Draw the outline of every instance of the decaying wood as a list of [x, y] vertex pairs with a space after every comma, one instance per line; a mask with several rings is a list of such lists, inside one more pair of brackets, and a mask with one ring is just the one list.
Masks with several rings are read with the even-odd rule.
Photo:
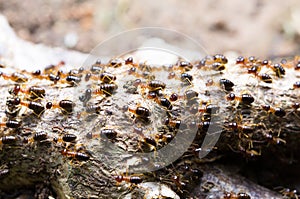
[[[203, 159], [199, 158], [194, 149], [200, 149], [205, 136], [210, 133], [216, 133], [199, 128], [194, 141], [181, 157], [171, 164], [156, 171], [143, 172], [139, 173], [145, 166], [154, 167], [149, 160], [142, 158], [131, 164], [126, 163], [130, 156], [122, 156], [126, 152], [155, 152], [151, 146], [145, 149], [141, 145], [141, 140], [158, 132], [173, 133], [168, 129], [161, 130], [163, 125], [161, 119], [154, 117], [167, 110], [158, 105], [156, 101], [147, 98], [148, 88], [134, 86], [134, 79], [141, 78], [145, 85], [152, 78], [142, 76], [128, 75], [128, 71], [132, 66], [123, 64], [118, 67], [106, 66], [106, 70], [116, 76], [117, 91], [111, 96], [101, 95], [90, 101], [99, 105], [102, 109], [97, 113], [90, 114], [86, 113], [86, 104], [79, 99], [89, 87], [96, 88], [91, 84], [83, 81], [77, 84], [59, 83], [55, 84], [51, 81], [32, 79], [24, 86], [38, 85], [46, 89], [46, 97], [40, 101], [43, 105], [50, 101], [56, 103], [64, 99], [72, 100], [76, 105], [72, 114], [64, 114], [60, 108], [47, 110], [40, 115], [33, 114], [28, 108], [24, 107], [17, 113], [17, 119], [22, 120], [22, 127], [17, 129], [1, 128], [1, 137], [8, 135], [15, 135], [18, 139], [15, 145], [3, 145], [0, 154], [0, 189], [3, 198], [14, 198], [28, 190], [34, 190], [36, 198], [44, 198], [51, 197], [60, 198], [121, 198], [131, 193], [132, 198], [156, 197], [150, 194], [151, 190], [144, 182], [157, 182], [170, 188], [176, 193], [172, 197], [217, 198], [222, 198], [225, 192], [236, 194], [243, 192], [254, 198], [281, 198], [279, 194], [256, 184], [263, 183], [261, 178], [257, 178], [250, 172], [245, 174], [252, 167], [259, 168], [255, 163], [262, 163], [262, 169], [256, 173], [267, 175], [269, 180], [280, 182], [266, 185], [272, 186], [276, 185], [286, 187], [286, 178], [295, 179], [294, 186], [297, 186], [297, 170], [293, 167], [299, 159], [299, 137], [300, 133], [299, 110], [291, 108], [299, 100], [300, 89], [293, 89], [293, 83], [299, 80], [300, 73], [291, 66], [286, 67], [286, 74], [281, 78], [273, 76], [273, 84], [266, 84], [254, 76], [248, 74], [246, 68], [233, 64], [235, 60], [231, 59], [223, 72], [197, 66], [197, 62], [193, 62], [193, 69], [186, 72], [193, 75], [192, 85], [182, 85], [182, 80], [178, 78], [165, 80], [170, 71], [166, 69], [150, 69], [144, 66], [137, 66], [137, 71], [149, 74], [166, 83], [165, 95], [169, 96], [174, 92], [182, 96], [188, 89], [198, 91], [200, 100], [217, 104], [219, 108], [218, 112], [222, 117], [217, 116], [214, 122], [218, 126], [222, 133], [211, 153]], [[239, 95], [246, 91], [256, 99], [251, 105], [244, 105], [240, 102], [229, 102], [225, 97], [230, 93], [219, 85], [205, 86], [206, 82], [211, 79], [217, 82], [222, 78], [229, 79], [234, 82], [233, 92]], [[0, 88], [1, 118], [8, 118], [7, 109], [7, 103], [12, 97], [8, 91], [14, 87], [15, 82], [8, 80], [1, 79]], [[151, 110], [150, 124], [140, 120], [128, 111], [124, 110], [125, 105], [136, 107], [140, 104]], [[87, 139], [87, 133], [97, 134], [106, 127], [115, 128], [118, 132], [116, 139], [111, 142], [104, 139]], [[76, 151], [76, 147], [81, 147], [83, 151], [91, 157], [89, 161], [78, 161], [74, 158], [68, 158], [60, 154], [62, 150]], [[140, 175], [144, 180], [142, 184], [126, 183], [118, 184], [113, 176], [120, 175], [129, 176], [133, 174]], [[67, 146], [63, 143], [54, 143], [52, 138], [59, 137], [65, 133], [77, 135], [76, 144]], [[227, 123], [236, 121], [240, 125], [255, 125], [255, 132], [245, 133], [241, 129], [235, 130], [229, 128]], [[286, 111], [286, 115], [279, 117], [262, 109], [263, 104], [269, 104], [273, 107], [280, 107]], [[24, 139], [30, 139], [36, 132], [46, 131], [48, 138], [41, 142], [24, 143]], [[268, 165], [277, 164], [271, 172], [279, 172], [284, 167], [293, 168], [287, 175], [295, 174], [295, 176], [270, 176]], [[144, 127], [144, 136], [132, 133], [135, 125]], [[198, 169], [203, 175], [196, 176], [190, 175], [191, 169]], [[181, 99], [174, 104], [175, 109], [179, 107], [185, 102]], [[177, 75], [183, 72], [180, 70], [174, 69]], [[240, 175], [244, 173], [250, 180]], [[178, 182], [173, 176], [181, 178]], [[186, 165], [191, 168], [184, 170]], [[127, 171], [136, 171], [128, 174]], [[91, 68], [87, 65], [86, 70]], [[185, 109], [191, 108], [186, 105]], [[245, 118], [240, 117], [247, 114]]]

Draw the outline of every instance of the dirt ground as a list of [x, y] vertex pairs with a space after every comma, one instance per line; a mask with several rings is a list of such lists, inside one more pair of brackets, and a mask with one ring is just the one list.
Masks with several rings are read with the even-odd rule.
[[36, 43], [43, 43], [48, 45], [64, 47], [84, 52], [88, 52], [102, 41], [122, 31], [149, 26], [157, 26], [172, 29], [188, 35], [203, 45], [209, 54], [220, 53], [231, 51], [235, 51], [246, 56], [255, 55], [261, 57], [267, 57], [287, 55], [293, 55], [299, 53], [300, 33], [299, 23], [300, 19], [300, 2], [296, 0], [289, 0], [283, 1], [277, 0], [269, 1], [265, 0], [245, 1], [234, 0], [230, 2], [213, 0], [209, 1], [175, 1], [168, 0], [162, 1], [130, 0], [114, 0], [110, 1], [100, 0], [76, 0], [54, 1], [32, 0], [23, 1], [13, 0], [8, 1], [0, 0], [0, 12], [6, 16], [12, 26], [20, 37]]

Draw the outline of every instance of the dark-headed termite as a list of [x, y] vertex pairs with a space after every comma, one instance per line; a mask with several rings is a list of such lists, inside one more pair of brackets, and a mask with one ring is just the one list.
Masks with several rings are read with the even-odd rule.
[[60, 61], [58, 64], [54, 65], [53, 64], [46, 66], [43, 72], [46, 74], [55, 73], [57, 73], [60, 68], [65, 65], [65, 62], [64, 61]]
[[116, 131], [113, 129], [105, 128], [107, 129], [103, 129], [99, 132], [101, 133], [93, 133], [91, 132], [87, 133], [86, 138], [91, 139], [96, 138], [100, 138], [104, 139], [113, 140], [117, 137], [117, 131]]
[[228, 60], [224, 55], [220, 54], [217, 54], [213, 56], [214, 63], [215, 62], [217, 62], [223, 64], [227, 64]]
[[258, 60], [255, 56], [251, 56], [246, 60], [251, 63], [256, 63]]
[[66, 82], [72, 85], [76, 85], [81, 82], [81, 77], [73, 75], [68, 75], [65, 79]]
[[229, 125], [226, 125], [228, 129], [236, 131], [235, 130], [241, 131], [239, 132], [244, 133], [246, 134], [254, 132], [256, 126], [257, 126], [256, 124], [250, 125], [252, 124], [248, 125], [241, 125], [236, 122], [231, 122], [229, 123], [227, 124]]
[[116, 80], [116, 76], [111, 73], [107, 72], [103, 72], [99, 74], [97, 74], [87, 73], [85, 77], [85, 81], [89, 81], [90, 79], [95, 81], [99, 80], [104, 83], [111, 83]]
[[85, 73], [85, 71], [84, 67], [80, 67], [79, 69], [73, 69], [69, 71], [69, 74], [72, 75], [79, 75], [83, 73], [84, 71]]
[[144, 107], [140, 106], [139, 106], [135, 108], [133, 108], [129, 107], [128, 110], [129, 111], [132, 113], [134, 113], [137, 117], [144, 118], [149, 118], [147, 117], [151, 116], [151, 114], [150, 110]]
[[193, 77], [193, 76], [187, 73], [182, 73], [181, 76], [181, 81], [188, 84], [192, 85]]
[[274, 67], [273, 65], [272, 69], [275, 73], [277, 77], [283, 77], [281, 76], [285, 75], [285, 70], [282, 65], [283, 64], [276, 63], [278, 64], [274, 64]]
[[45, 108], [41, 103], [33, 101], [20, 101], [22, 100], [18, 97], [14, 99], [14, 105], [21, 105], [26, 107], [32, 110], [35, 114], [39, 116], [44, 112]]
[[201, 112], [209, 114], [216, 114], [218, 111], [220, 107], [216, 105], [212, 104], [208, 104], [203, 108], [199, 108], [198, 111]]
[[158, 134], [157, 135], [156, 133], [155, 138], [157, 141], [158, 142], [168, 143], [172, 141], [171, 140], [175, 137], [174, 136], [170, 134], [166, 134], [160, 133]]
[[110, 83], [116, 80], [116, 76], [112, 74], [107, 72], [104, 72], [100, 74], [99, 77], [100, 80], [105, 83]]
[[69, 134], [64, 134], [63, 136], [56, 138], [58, 137], [54, 138], [53, 137], [53, 141], [57, 143], [58, 142], [74, 142], [77, 138], [77, 136], [73, 134], [71, 134], [67, 133]]
[[87, 73], [85, 76], [85, 81], [89, 81], [92, 76], [92, 73]]
[[46, 79], [50, 81], [54, 82], [55, 85], [60, 79], [60, 77], [56, 75], [52, 74], [50, 74], [46, 76]]
[[19, 83], [24, 83], [28, 81], [28, 77], [21, 73], [17, 72], [12, 73], [11, 75], [5, 74], [2, 72], [0, 72], [0, 77], [2, 76], [5, 80], [9, 80]]
[[48, 109], [55, 108], [59, 108], [63, 110], [63, 112], [71, 113], [73, 110], [75, 106], [75, 103], [70, 100], [62, 100], [57, 104], [58, 103], [53, 104], [52, 102], [47, 102], [46, 104], [46, 108]]
[[221, 87], [222, 87], [227, 91], [233, 90], [232, 89], [232, 88], [234, 85], [235, 84], [231, 81], [227, 79], [223, 79], [225, 78], [219, 80], [219, 82]]
[[151, 80], [153, 81], [149, 81], [146, 86], [150, 91], [153, 91], [162, 90], [166, 88], [166, 84], [163, 82], [159, 80]]
[[244, 64], [245, 62], [245, 58], [242, 56], [238, 56], [236, 60], [236, 64]]
[[32, 137], [29, 138], [24, 140], [24, 143], [31, 143], [44, 141], [48, 138], [48, 134], [46, 132], [42, 131], [40, 132], [35, 133]]
[[177, 101], [179, 97], [178, 94], [174, 93], [172, 93], [169, 98], [170, 101]]
[[193, 67], [193, 66], [190, 62], [182, 60], [179, 60], [177, 66], [178, 64], [179, 69], [183, 69], [185, 71], [190, 71]]
[[237, 96], [233, 93], [231, 93], [227, 95], [226, 98], [227, 100], [231, 101], [236, 100], [244, 104], [250, 105], [250, 104], [254, 102], [254, 98], [250, 95], [251, 94], [245, 93], [240, 96]]
[[[249, 74], [253, 74], [253, 75], [257, 76], [261, 69], [261, 66], [256, 64], [249, 67], [251, 68], [248, 68], [248, 72]], [[259, 77], [263, 78], [262, 76]], [[265, 78], [267, 79], [267, 77], [264, 77]]]
[[262, 105], [263, 110], [268, 111], [266, 112], [272, 113], [276, 116], [280, 117], [284, 117], [286, 114], [285, 110], [281, 109], [283, 108], [277, 107], [274, 108], [269, 105]]
[[86, 113], [94, 113], [99, 114], [101, 110], [101, 106], [96, 104], [91, 105], [85, 107], [87, 108], [85, 109]]
[[156, 150], [157, 144], [155, 139], [150, 136], [145, 136], [143, 133], [143, 128], [139, 127], [136, 127], [135, 125], [133, 132], [138, 134], [138, 135], [142, 137], [142, 139], [140, 141], [140, 146], [143, 150], [145, 147], [146, 146], [149, 150], [150, 148], [150, 151]]
[[41, 74], [41, 72], [42, 71], [38, 70], [36, 71], [32, 73], [31, 72], [32, 77], [42, 80], [43, 79], [51, 81], [55, 83], [56, 83], [60, 80], [60, 76], [59, 75], [51, 74], [53, 73], [45, 74]]
[[268, 143], [275, 144], [279, 144], [281, 143], [286, 144], [286, 141], [278, 136], [281, 134], [279, 134], [276, 136], [272, 135], [272, 133], [264, 133], [264, 137], [267, 139]]
[[269, 74], [265, 73], [263, 73], [257, 76], [264, 82], [267, 83], [272, 83], [272, 78]]
[[227, 91], [231, 91], [233, 86], [234, 86], [234, 83], [227, 79], [221, 78], [223, 79], [220, 79], [218, 84], [214, 83], [215, 82], [211, 79], [207, 81], [206, 86], [219, 86], [225, 90]]
[[[147, 96], [149, 100], [150, 99], [156, 99], [157, 101], [157, 98], [160, 93], [156, 91], [149, 91]], [[159, 101], [156, 102], [159, 103]]]
[[293, 88], [296, 89], [300, 88], [300, 81], [298, 81], [293, 84]]
[[173, 106], [172, 104], [167, 98], [163, 97], [157, 97], [155, 100], [158, 104], [164, 107], [169, 110], [172, 110]]
[[124, 182], [126, 182], [134, 184], [138, 184], [142, 183], [143, 180], [144, 179], [139, 176], [128, 176], [120, 175], [116, 175], [115, 177], [114, 175], [114, 179], [119, 183]]
[[204, 131], [204, 132], [208, 130], [211, 124], [212, 125], [214, 124], [210, 121], [202, 121], [197, 124], [199, 130]]
[[151, 151], [155, 151], [157, 146], [157, 143], [155, 139], [150, 136], [148, 136], [142, 135], [142, 139], [140, 141], [140, 146], [142, 149], [142, 150], [146, 149], [144, 148], [147, 147], [147, 150]]
[[263, 65], [265, 65], [265, 66], [270, 64], [270, 61], [268, 60], [264, 60], [260, 63]]
[[108, 64], [108, 66], [112, 67], [116, 67], [114, 68], [119, 67], [122, 65], [122, 60], [117, 58], [113, 59], [111, 59]]
[[244, 193], [240, 193], [236, 194], [231, 192], [232, 193], [227, 193], [229, 192], [225, 193], [224, 194], [223, 199], [251, 199], [251, 198], [248, 194]]
[[101, 84], [99, 88], [93, 91], [93, 94], [100, 95], [98, 94], [102, 95], [106, 95], [111, 96], [114, 92], [115, 91], [119, 88], [118, 87], [116, 84], [110, 83], [103, 83], [105, 84]]
[[200, 69], [205, 66], [206, 66], [207, 62], [207, 58], [206, 57], [202, 59], [201, 59], [196, 66], [199, 70]]
[[22, 89], [20, 85], [15, 85], [14, 89], [11, 90], [10, 93], [16, 95], [20, 94], [18, 93], [20, 92], [25, 94], [29, 94], [31, 97], [31, 99], [43, 98], [45, 95], [45, 89], [38, 86], [32, 86], [25, 90]]
[[20, 121], [14, 120], [9, 120], [5, 122], [1, 122], [0, 125], [0, 127], [15, 128], [19, 128], [20, 127], [22, 123]]
[[9, 145], [13, 144], [17, 141], [17, 137], [13, 136], [4, 136], [0, 138], [0, 145], [4, 145], [5, 144]]
[[[67, 78], [68, 76], [72, 76], [70, 79], [71, 80], [72, 78], [73, 77], [77, 77], [81, 78], [82, 77], [82, 73], [84, 70], [84, 68], [82, 67], [78, 69], [72, 69], [68, 72], [64, 72], [61, 70], [57, 70], [57, 72], [56, 72], [58, 76], [60, 76], [62, 78]], [[78, 81], [77, 83], [79, 83]]]
[[212, 64], [212, 69], [217, 71], [221, 71], [225, 70], [225, 65], [221, 63], [217, 62], [216, 62]]
[[166, 118], [164, 122], [164, 124], [172, 128], [179, 129], [181, 125], [181, 120], [174, 119]]
[[128, 71], [129, 76], [130, 75], [134, 75], [132, 74], [138, 75], [136, 74], [137, 68], [135, 67], [131, 67]]
[[62, 151], [61, 152], [62, 155], [68, 157], [76, 159], [74, 160], [83, 161], [87, 161], [91, 158], [90, 157], [88, 154], [80, 152], [74, 151], [69, 151], [66, 149], [65, 149]]
[[103, 65], [104, 67], [104, 65], [101, 64], [101, 60], [100, 59], [96, 61], [91, 67], [90, 71], [95, 74], [95, 73], [99, 73], [103, 71], [104, 69]]
[[125, 64], [128, 65], [128, 64], [132, 65], [133, 63], [133, 57], [129, 57], [125, 60]]

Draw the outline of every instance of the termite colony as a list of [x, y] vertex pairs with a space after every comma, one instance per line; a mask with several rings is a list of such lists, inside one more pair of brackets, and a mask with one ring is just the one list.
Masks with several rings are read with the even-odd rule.
[[[53, 149], [49, 154], [59, 156], [76, 168], [80, 168], [109, 157], [115, 150], [103, 155], [103, 150], [113, 145], [122, 151], [141, 153], [155, 152], [172, 143], [179, 130], [184, 133], [190, 129], [196, 129], [194, 140], [179, 160], [166, 167], [144, 174], [126, 174], [127, 165], [119, 165], [120, 171], [113, 171], [108, 178], [117, 187], [128, 183], [131, 190], [146, 181], [159, 181], [168, 185], [181, 197], [188, 195], [199, 182], [203, 174], [199, 167], [199, 153], [203, 141], [211, 126], [217, 126], [221, 133], [220, 141], [210, 150], [219, 155], [225, 152], [236, 152], [247, 158], [259, 157], [270, 147], [286, 145], [290, 136], [289, 132], [299, 132], [299, 116], [300, 58], [298, 57], [291, 61], [284, 60], [279, 63], [272, 63], [268, 60], [260, 60], [254, 57], [239, 57], [232, 63], [223, 55], [218, 54], [213, 56], [208, 56], [198, 62], [190, 62], [180, 58], [176, 64], [160, 66], [151, 66], [146, 62], [138, 63], [131, 57], [113, 59], [106, 63], [96, 62], [89, 68], [73, 69], [65, 73], [63, 62], [34, 72], [22, 71], [10, 73], [0, 72], [0, 78], [5, 81], [8, 88], [6, 103], [1, 124], [1, 135], [0, 142], [2, 151], [29, 148], [36, 150], [44, 144]], [[228, 189], [223, 198], [251, 198], [247, 193], [233, 194]], [[287, 75], [292, 80], [288, 86], [279, 84]], [[133, 166], [140, 167], [153, 163], [143, 160]], [[45, 129], [43, 124], [48, 124]], [[76, 195], [76, 187], [73, 191]]]

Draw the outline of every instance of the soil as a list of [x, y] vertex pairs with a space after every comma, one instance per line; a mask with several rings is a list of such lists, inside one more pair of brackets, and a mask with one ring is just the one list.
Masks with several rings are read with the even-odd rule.
[[85, 52], [89, 52], [98, 44], [109, 37], [126, 30], [150, 26], [157, 26], [172, 29], [188, 35], [203, 45], [209, 54], [222, 53], [229, 51], [235, 51], [246, 56], [254, 55], [265, 58], [288, 55], [293, 55], [299, 53], [299, 36], [300, 30], [296, 23], [300, 21], [300, 2], [296, 0], [287, 0], [283, 2], [279, 0], [269, 1], [265, 0], [247, 1], [232, 0], [230, 4], [226, 1], [218, 1], [214, 0], [205, 2], [194, 0], [188, 2], [182, 1], [175, 2], [170, 0], [162, 1], [148, 1], [144, 0], [138, 1], [121, 0], [117, 1], [79, 0], [52, 1], [34, 0], [22, 1], [14, 0], [8, 1], [0, 0], [0, 12], [6, 16], [12, 26], [20, 37], [36, 43], [43, 43], [48, 45], [64, 47]]

